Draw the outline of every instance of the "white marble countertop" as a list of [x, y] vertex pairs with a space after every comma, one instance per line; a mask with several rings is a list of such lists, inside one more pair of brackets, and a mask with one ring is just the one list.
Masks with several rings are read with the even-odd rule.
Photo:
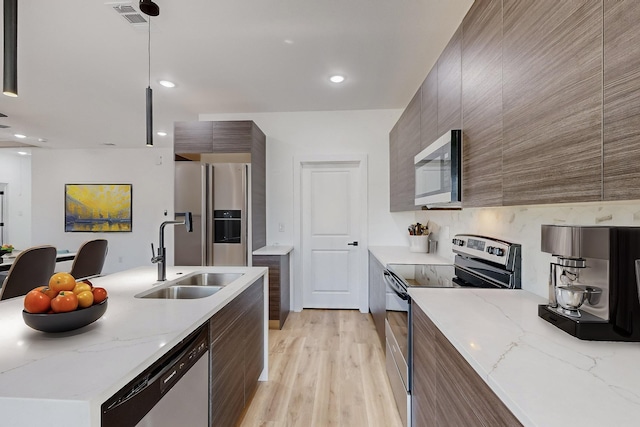
[[293, 246], [285, 245], [272, 245], [270, 246], [265, 246], [256, 250], [251, 253], [254, 255], [274, 255], [279, 256], [286, 255], [293, 250]]
[[410, 252], [408, 246], [369, 246], [368, 249], [378, 260], [381, 264], [385, 266], [388, 264], [442, 264], [446, 265], [453, 264], [453, 262], [434, 254], [424, 253]]
[[409, 289], [410, 295], [496, 394], [525, 426], [636, 426], [640, 424], [640, 343], [602, 342], [580, 340], [555, 327], [537, 316], [537, 306], [547, 300], [522, 290], [460, 289]]
[[[135, 295], [157, 284], [157, 268], [150, 265], [90, 280], [94, 286], [106, 288], [109, 296], [107, 313], [94, 323], [78, 330], [55, 334], [47, 334], [29, 328], [22, 320], [23, 297], [15, 298], [0, 302], [0, 402], [0, 424], [15, 427], [41, 425], [73, 427], [99, 426], [101, 404], [190, 333], [206, 322], [211, 316], [261, 276], [265, 278], [265, 295], [268, 288], [267, 268], [261, 267], [167, 267], [167, 279], [171, 281], [197, 271], [244, 272], [243, 276], [211, 296], [200, 299], [185, 300], [139, 299]], [[265, 343], [267, 336], [267, 321], [265, 321]], [[267, 314], [267, 300], [265, 297], [265, 319]], [[265, 367], [267, 354], [265, 349]]]

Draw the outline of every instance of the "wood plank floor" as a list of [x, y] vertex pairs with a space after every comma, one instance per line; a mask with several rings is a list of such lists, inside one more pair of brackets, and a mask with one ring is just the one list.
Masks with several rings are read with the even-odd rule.
[[384, 356], [371, 316], [358, 311], [344, 310], [307, 310], [297, 313], [290, 313], [282, 330], [269, 330], [269, 381], [260, 383], [255, 394], [242, 419], [238, 425], [244, 427], [264, 426], [273, 427], [288, 426], [400, 427], [401, 423], [386, 374]]

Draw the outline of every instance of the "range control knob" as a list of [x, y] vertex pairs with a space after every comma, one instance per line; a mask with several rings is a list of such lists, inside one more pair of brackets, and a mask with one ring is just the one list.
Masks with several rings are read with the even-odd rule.
[[452, 241], [453, 245], [458, 246], [464, 246], [464, 240], [454, 238]]
[[486, 250], [487, 253], [497, 256], [503, 256], [504, 254], [504, 250], [501, 248], [500, 248], [489, 246]]

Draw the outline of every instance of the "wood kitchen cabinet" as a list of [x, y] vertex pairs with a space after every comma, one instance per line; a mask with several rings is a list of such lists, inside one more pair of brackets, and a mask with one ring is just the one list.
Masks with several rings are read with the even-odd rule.
[[433, 67], [423, 82], [421, 88], [422, 93], [421, 100], [421, 107], [420, 134], [421, 142], [420, 151], [428, 146], [435, 141], [441, 136], [438, 132], [438, 73], [437, 67]]
[[604, 0], [604, 56], [603, 163], [603, 200], [619, 200], [640, 199], [640, 146], [639, 142], [640, 131], [640, 32], [638, 25], [640, 18], [640, 2], [632, 1]]
[[437, 134], [440, 136], [453, 129], [462, 129], [462, 107], [461, 103], [462, 95], [462, 54], [461, 50], [462, 44], [462, 32], [461, 27], [459, 27], [439, 57], [436, 65], [437, 69], [437, 108], [438, 112], [437, 123]]
[[603, 58], [602, 35], [603, 17], [602, 2], [589, 0], [575, 1], [537, 1], [503, 0], [503, 199], [504, 205], [595, 201], [602, 199], [602, 66]]
[[269, 323], [271, 328], [278, 329], [282, 329], [290, 310], [290, 255], [288, 253], [284, 255], [253, 255], [253, 266], [261, 266], [268, 267], [269, 271]]
[[502, 206], [502, 188], [503, 184], [502, 157], [503, 137], [502, 106], [502, 0], [488, 0], [474, 3], [463, 20], [462, 61], [464, 65], [462, 69], [462, 108], [464, 112], [463, 151], [463, 179], [462, 183], [464, 207], [486, 206]]
[[412, 324], [413, 359], [412, 419], [414, 426], [419, 427], [435, 425], [442, 426], [490, 426], [494, 427], [505, 426], [521, 426], [521, 424], [502, 402], [419, 307], [413, 303], [411, 312]]
[[414, 156], [420, 152], [420, 128], [421, 88], [416, 93], [398, 121], [397, 125], [390, 135], [390, 203], [391, 211], [409, 211], [419, 209], [415, 205], [415, 177]]
[[211, 425], [216, 427], [235, 426], [257, 385], [258, 379], [264, 367], [263, 351], [264, 345], [263, 279], [261, 278], [253, 284], [213, 316], [210, 320], [210, 406], [210, 417]]
[[371, 312], [374, 322], [382, 347], [385, 348], [385, 323], [386, 301], [386, 285], [383, 279], [383, 275], [384, 267], [373, 254], [369, 253], [369, 311]]
[[398, 150], [399, 128], [399, 123], [396, 124], [389, 133], [389, 173], [390, 195], [390, 211], [393, 212], [401, 211], [402, 204], [400, 198], [400, 190], [399, 192], [400, 184], [398, 178]]

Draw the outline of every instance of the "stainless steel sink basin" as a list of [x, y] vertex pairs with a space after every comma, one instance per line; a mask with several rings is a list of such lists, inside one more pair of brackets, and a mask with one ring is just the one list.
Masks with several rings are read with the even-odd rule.
[[199, 286], [177, 285], [165, 287], [156, 289], [149, 293], [138, 296], [138, 298], [174, 299], [196, 299], [210, 296], [221, 290], [223, 286]]
[[137, 298], [174, 299], [193, 299], [204, 298], [212, 295], [219, 291], [226, 285], [241, 277], [244, 273], [198, 273], [177, 280], [148, 291], [142, 293], [135, 296]]
[[182, 278], [177, 280], [174, 285], [203, 286], [203, 287], [218, 286], [224, 286], [232, 282], [242, 276], [245, 273], [201, 273]]

